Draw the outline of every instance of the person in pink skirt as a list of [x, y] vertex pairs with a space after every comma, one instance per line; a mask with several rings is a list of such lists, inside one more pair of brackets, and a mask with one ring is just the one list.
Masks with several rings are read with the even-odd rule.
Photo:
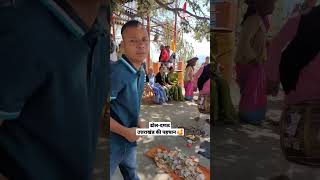
[[247, 0], [248, 8], [244, 16], [242, 23], [242, 28], [239, 39], [239, 43], [237, 47], [237, 52], [235, 58], [237, 78], [237, 82], [240, 88], [240, 93], [241, 95], [239, 107], [239, 115], [240, 121], [256, 125], [260, 125], [265, 118], [267, 103], [266, 85], [264, 64], [267, 59], [266, 38], [268, 30], [270, 26], [268, 16], [274, 11], [274, 0]]
[[[301, 48], [296, 52], [298, 57], [299, 56], [303, 57], [296, 60], [294, 58], [290, 59], [290, 63], [295, 64], [299, 69], [298, 73], [294, 73], [296, 77], [295, 79], [290, 74], [288, 79], [282, 79], [282, 84], [285, 94], [284, 102], [287, 106], [309, 101], [320, 101], [320, 57], [319, 48], [314, 50], [311, 56], [309, 56], [308, 51], [314, 47], [319, 47], [319, 31], [320, 7], [318, 6], [314, 8], [309, 8], [296, 14], [288, 19], [288, 20], [277, 35], [272, 40], [268, 49], [269, 57], [266, 66], [269, 94], [276, 96], [279, 88], [281, 73], [286, 73], [285, 68], [280, 68], [281, 62], [284, 58], [281, 57], [285, 55], [283, 52], [289, 44], [299, 42], [299, 40], [294, 40], [297, 35], [301, 36], [306, 42], [306, 46], [300, 45]], [[292, 82], [290, 86], [286, 87], [289, 80]], [[301, 23], [302, 19], [305, 19], [305, 23]], [[300, 54], [306, 54], [303, 56]], [[288, 67], [289, 70], [292, 67]]]
[[187, 61], [187, 64], [185, 72], [184, 80], [185, 96], [185, 100], [188, 101], [192, 101], [193, 99], [193, 92], [194, 88], [193, 84], [194, 76], [194, 67], [196, 66], [198, 59], [199, 58], [195, 57]]

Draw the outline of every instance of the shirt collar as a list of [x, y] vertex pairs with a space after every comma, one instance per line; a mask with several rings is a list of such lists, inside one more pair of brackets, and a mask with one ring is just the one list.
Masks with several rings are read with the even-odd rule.
[[72, 7], [66, 1], [56, 0], [40, 0], [50, 11], [52, 13], [58, 18], [60, 22], [64, 24], [68, 30], [72, 32], [77, 38], [80, 38], [84, 36], [89, 30], [89, 28], [74, 11]]
[[120, 61], [124, 63], [126, 66], [127, 67], [129, 68], [131, 72], [137, 74], [143, 72], [143, 69], [142, 64], [139, 69], [136, 69], [136, 68], [129, 60], [125, 55], [121, 55], [123, 56], [120, 58]]

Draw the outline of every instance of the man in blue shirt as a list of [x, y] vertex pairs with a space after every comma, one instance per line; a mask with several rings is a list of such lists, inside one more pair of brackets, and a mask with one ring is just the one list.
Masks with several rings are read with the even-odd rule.
[[0, 6], [0, 118], [1, 123], [0, 130], [0, 174], [11, 180], [86, 180], [91, 179], [99, 127], [99, 121], [102, 116], [103, 105], [107, 99], [108, 82], [107, 77], [107, 46], [109, 37], [100, 23], [102, 18], [96, 18], [101, 4], [100, 0], [81, 1], [75, 0], [14, 0], [2, 0]]
[[139, 180], [136, 170], [137, 167], [136, 162], [136, 140], [139, 138], [136, 134], [136, 128], [144, 128], [144, 124], [139, 120], [139, 116], [141, 100], [144, 88], [144, 81], [145, 73], [142, 65], [148, 54], [149, 46], [149, 39], [147, 31], [140, 22], [133, 20], [128, 22], [122, 27], [121, 32], [123, 40], [122, 44], [124, 51], [124, 55], [118, 61], [111, 65], [111, 82], [110, 91], [111, 95], [110, 110], [110, 131], [110, 180], [118, 165], [125, 180]]

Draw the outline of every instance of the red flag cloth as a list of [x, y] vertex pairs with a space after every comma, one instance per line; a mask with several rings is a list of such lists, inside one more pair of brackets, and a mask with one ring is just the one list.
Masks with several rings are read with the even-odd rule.
[[184, 13], [186, 13], [187, 2], [185, 2], [183, 6]]

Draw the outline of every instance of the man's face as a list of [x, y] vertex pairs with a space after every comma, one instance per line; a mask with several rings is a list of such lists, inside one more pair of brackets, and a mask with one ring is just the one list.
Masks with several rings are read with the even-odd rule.
[[208, 64], [210, 60], [211, 59], [207, 58], [205, 59], [207, 60], [204, 62]]
[[148, 34], [146, 30], [143, 26], [138, 26], [136, 27], [129, 27], [124, 31], [122, 35], [123, 39], [123, 47], [125, 54], [130, 61], [133, 61], [137, 63], [141, 63], [147, 58], [149, 47], [149, 41]]

